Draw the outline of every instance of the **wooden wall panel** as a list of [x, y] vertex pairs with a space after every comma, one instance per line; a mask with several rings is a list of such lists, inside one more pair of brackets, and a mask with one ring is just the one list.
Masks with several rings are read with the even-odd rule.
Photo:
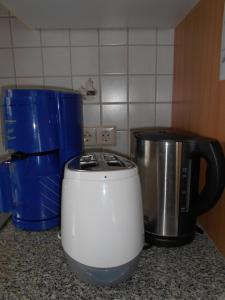
[[[224, 0], [201, 0], [199, 3], [176, 28], [175, 37], [174, 87], [173, 98], [172, 126], [175, 127], [196, 132], [203, 135], [214, 137], [220, 140], [225, 150], [225, 81], [220, 81], [219, 76], [220, 54]], [[216, 206], [209, 212], [200, 217], [200, 221], [221, 252], [225, 255], [225, 192]]]

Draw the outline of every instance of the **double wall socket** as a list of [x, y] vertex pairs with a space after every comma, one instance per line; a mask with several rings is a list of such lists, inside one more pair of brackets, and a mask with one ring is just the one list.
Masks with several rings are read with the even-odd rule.
[[115, 145], [116, 143], [116, 130], [114, 126], [101, 126], [99, 127], [84, 127], [84, 142], [86, 146], [91, 146], [100, 145], [104, 146]]
[[84, 137], [84, 144], [89, 146], [96, 145], [97, 142], [96, 129], [95, 127], [84, 127], [83, 135]]

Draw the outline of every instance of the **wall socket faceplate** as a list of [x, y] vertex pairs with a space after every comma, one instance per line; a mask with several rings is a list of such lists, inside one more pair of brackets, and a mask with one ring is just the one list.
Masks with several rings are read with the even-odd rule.
[[93, 146], [100, 145], [104, 146], [116, 145], [116, 130], [115, 126], [99, 126], [95, 127], [84, 127], [84, 144], [87, 146]]
[[84, 144], [88, 146], [91, 146], [96, 145], [97, 141], [96, 136], [96, 128], [94, 127], [84, 127], [83, 135], [84, 137]]
[[100, 145], [115, 145], [116, 143], [116, 131], [114, 126], [100, 126], [102, 127], [97, 127], [97, 144]]

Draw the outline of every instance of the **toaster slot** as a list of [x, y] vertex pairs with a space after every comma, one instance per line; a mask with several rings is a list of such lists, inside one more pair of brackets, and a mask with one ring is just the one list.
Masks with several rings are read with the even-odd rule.
[[124, 167], [123, 163], [117, 160], [118, 161], [108, 161], [107, 164], [108, 166], [117, 167]]
[[98, 164], [95, 156], [91, 154], [92, 155], [85, 155], [81, 157], [80, 162], [80, 168], [83, 170], [87, 170], [91, 168], [97, 167]]
[[80, 162], [80, 166], [82, 170], [85, 170], [96, 167], [97, 165], [97, 163], [93, 161], [94, 162], [82, 162], [84, 163]]

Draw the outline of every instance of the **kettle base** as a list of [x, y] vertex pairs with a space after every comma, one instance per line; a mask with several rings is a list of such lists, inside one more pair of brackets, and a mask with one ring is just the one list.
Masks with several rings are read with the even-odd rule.
[[159, 236], [152, 234], [148, 232], [145, 232], [145, 240], [146, 242], [159, 247], [176, 247], [184, 245], [192, 242], [194, 238], [195, 234], [193, 231], [191, 234], [183, 236], [171, 237]]

